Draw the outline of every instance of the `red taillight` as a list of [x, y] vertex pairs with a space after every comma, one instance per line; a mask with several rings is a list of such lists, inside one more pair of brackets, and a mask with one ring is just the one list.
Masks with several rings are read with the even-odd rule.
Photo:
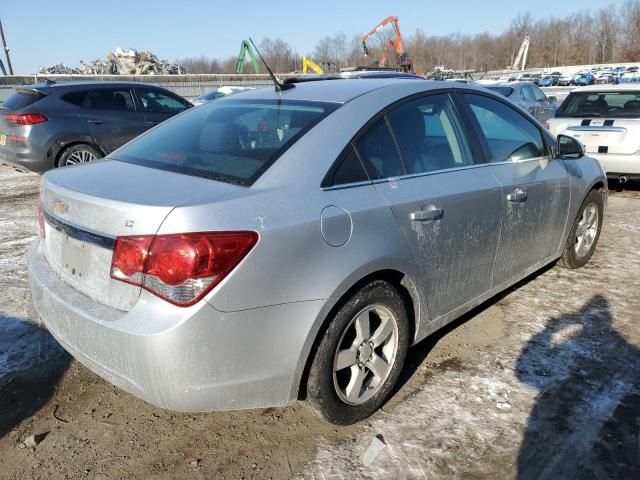
[[5, 114], [4, 118], [7, 122], [12, 123], [18, 125], [31, 125], [41, 123], [47, 121], [47, 117], [40, 114], [34, 113], [29, 113], [25, 114]]
[[210, 232], [148, 236], [134, 236], [118, 237], [115, 242], [111, 268], [111, 278], [140, 286], [160, 297], [179, 306], [189, 306], [201, 299], [227, 276], [249, 252], [258, 241], [258, 233], [250, 231], [238, 232]]
[[544, 126], [546, 129], [550, 129], [550, 126], [548, 122], [546, 122], [545, 121]]
[[38, 198], [36, 206], [37, 219], [38, 223], [40, 236], [44, 239], [46, 235], [45, 232], [45, 222], [44, 215], [42, 210], [42, 206], [40, 198]]

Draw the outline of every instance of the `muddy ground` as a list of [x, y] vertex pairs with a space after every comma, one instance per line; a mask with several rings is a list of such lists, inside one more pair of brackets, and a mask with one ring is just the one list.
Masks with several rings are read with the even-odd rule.
[[[38, 177], [0, 168], [0, 348], [0, 479], [116, 478], [452, 478], [640, 478], [640, 193], [638, 188], [612, 194], [599, 247], [589, 266], [577, 271], [548, 268], [461, 319], [411, 351], [400, 389], [386, 406], [369, 421], [347, 428], [330, 426], [316, 419], [303, 403], [284, 408], [225, 413], [181, 414], [157, 409], [108, 384], [69, 358], [40, 326], [31, 308], [25, 272], [24, 252], [36, 230], [34, 215]], [[362, 455], [377, 434], [387, 445], [369, 467], [362, 466]], [[32, 434], [39, 443], [32, 447]]]

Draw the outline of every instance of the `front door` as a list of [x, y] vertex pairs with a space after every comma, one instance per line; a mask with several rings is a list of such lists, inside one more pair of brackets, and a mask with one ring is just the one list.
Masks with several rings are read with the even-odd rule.
[[372, 178], [376, 189], [389, 204], [421, 270], [424, 290], [427, 297], [430, 318], [437, 318], [483, 293], [491, 287], [491, 274], [498, 242], [501, 202], [501, 188], [487, 164], [477, 164], [470, 148], [451, 98], [446, 94], [432, 94], [402, 104], [383, 117], [356, 142], [359, 153]]
[[476, 94], [465, 94], [464, 96], [477, 123], [493, 173], [502, 186], [502, 206], [500, 244], [494, 268], [494, 285], [502, 284], [536, 264], [554, 255], [561, 246], [570, 200], [570, 179], [563, 162], [551, 158], [543, 140], [540, 128], [512, 107], [503, 102], [487, 96]]
[[141, 110], [143, 111], [148, 128], [149, 128], [187, 109], [188, 105], [184, 100], [159, 90], [146, 87], [140, 87], [135, 89], [139, 102]]

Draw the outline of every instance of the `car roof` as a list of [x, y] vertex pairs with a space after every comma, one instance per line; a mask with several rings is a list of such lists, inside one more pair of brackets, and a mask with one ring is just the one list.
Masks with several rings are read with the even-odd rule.
[[572, 91], [571, 93], [590, 92], [610, 92], [627, 91], [631, 90], [640, 91], [640, 84], [635, 84], [630, 84], [608, 85], [598, 85], [581, 87], [578, 89]]
[[531, 85], [532, 83], [533, 82], [525, 81], [512, 81], [510, 82], [500, 82], [492, 84], [488, 84], [484, 86], [489, 87], [512, 87], [510, 88], [526, 85]]
[[71, 89], [75, 89], [79, 87], [106, 88], [111, 87], [126, 87], [130, 88], [143, 86], [146, 87], [162, 89], [162, 87], [145, 82], [119, 81], [98, 81], [86, 80], [84, 81], [66, 81], [57, 83], [53, 82], [40, 83], [29, 85], [20, 86], [18, 89], [27, 90], [35, 90], [44, 93], [49, 93], [54, 90]]
[[295, 84], [295, 88], [290, 88], [278, 93], [273, 86], [241, 92], [232, 96], [223, 98], [218, 101], [233, 101], [229, 99], [281, 99], [341, 103], [345, 103], [353, 99], [376, 90], [403, 84], [422, 85], [424, 91], [443, 88], [458, 88], [463, 85], [457, 82], [433, 81], [427, 80], [416, 82], [403, 78], [378, 78], [374, 79], [340, 79], [309, 81]]

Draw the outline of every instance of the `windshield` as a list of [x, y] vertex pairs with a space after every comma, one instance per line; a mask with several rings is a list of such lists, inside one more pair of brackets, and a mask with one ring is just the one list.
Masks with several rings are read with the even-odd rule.
[[583, 92], [571, 93], [563, 103], [556, 114], [557, 117], [598, 117], [621, 118], [640, 118], [640, 87], [637, 91], [611, 92]]
[[514, 90], [512, 87], [498, 86], [492, 86], [487, 88], [502, 95], [506, 97], [508, 97], [512, 94]]
[[275, 100], [226, 100], [209, 103], [188, 111], [162, 124], [116, 151], [111, 157], [121, 161], [244, 185], [250, 185], [281, 155], [306, 132], [339, 106], [338, 104], [303, 101]]

